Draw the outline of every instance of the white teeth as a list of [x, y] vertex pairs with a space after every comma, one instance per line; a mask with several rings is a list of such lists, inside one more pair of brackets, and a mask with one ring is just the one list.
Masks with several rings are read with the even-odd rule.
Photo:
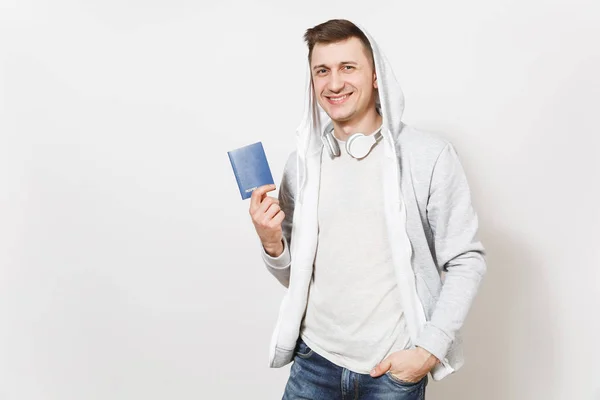
[[337, 97], [330, 97], [330, 100], [334, 102], [339, 102], [347, 98], [350, 95], [343, 95], [345, 96]]

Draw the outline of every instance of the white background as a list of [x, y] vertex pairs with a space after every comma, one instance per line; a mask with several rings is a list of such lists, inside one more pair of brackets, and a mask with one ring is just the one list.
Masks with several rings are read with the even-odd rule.
[[278, 184], [303, 109], [306, 47], [301, 39], [305, 29], [331, 18], [349, 18], [370, 30], [392, 63], [406, 96], [405, 123], [443, 134], [456, 145], [470, 180], [490, 268], [465, 328], [467, 364], [459, 373], [428, 386], [428, 399], [550, 400], [600, 399], [600, 301], [598, 111], [600, 104], [600, 14], [595, 1], [327, 1], [278, 2], [157, 0], [53, 1], [0, 1], [0, 400], [187, 399], [280, 399], [290, 368], [268, 369], [268, 346], [284, 288], [269, 275], [260, 259], [258, 240], [248, 214], [249, 201], [241, 201], [226, 151], [261, 140]]

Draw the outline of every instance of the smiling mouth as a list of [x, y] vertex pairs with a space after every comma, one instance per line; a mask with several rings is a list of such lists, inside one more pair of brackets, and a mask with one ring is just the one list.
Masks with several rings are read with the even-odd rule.
[[327, 99], [329, 103], [334, 104], [341, 104], [345, 102], [352, 94], [353, 93], [349, 93], [344, 95], [333, 97], [326, 96], [326, 100]]

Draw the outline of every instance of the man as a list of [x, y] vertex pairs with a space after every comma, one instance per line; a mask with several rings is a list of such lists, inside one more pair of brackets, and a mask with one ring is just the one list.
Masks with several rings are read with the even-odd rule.
[[402, 92], [387, 61], [367, 32], [347, 20], [331, 20], [307, 30], [304, 37], [307, 43], [310, 76], [304, 118], [297, 131], [297, 150], [291, 154], [285, 166], [278, 199], [266, 195], [275, 185], [262, 186], [253, 192], [250, 207], [252, 220], [262, 244], [262, 256], [268, 270], [287, 288], [271, 342], [270, 367], [281, 367], [293, 361], [283, 399], [423, 399], [429, 373], [438, 381], [463, 365], [459, 332], [485, 272], [484, 249], [476, 237], [478, 224], [465, 174], [453, 146], [441, 137], [406, 126], [401, 120], [404, 104]]

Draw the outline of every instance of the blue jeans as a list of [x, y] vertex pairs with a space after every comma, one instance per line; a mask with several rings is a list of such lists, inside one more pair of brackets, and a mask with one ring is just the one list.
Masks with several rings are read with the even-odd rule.
[[372, 377], [368, 374], [362, 374], [354, 372], [330, 362], [309, 348], [303, 340], [299, 338], [296, 346], [294, 358], [289, 377], [282, 400], [425, 400], [425, 390], [428, 380], [427, 375], [420, 381], [415, 383], [402, 381], [388, 373], [376, 378]]

